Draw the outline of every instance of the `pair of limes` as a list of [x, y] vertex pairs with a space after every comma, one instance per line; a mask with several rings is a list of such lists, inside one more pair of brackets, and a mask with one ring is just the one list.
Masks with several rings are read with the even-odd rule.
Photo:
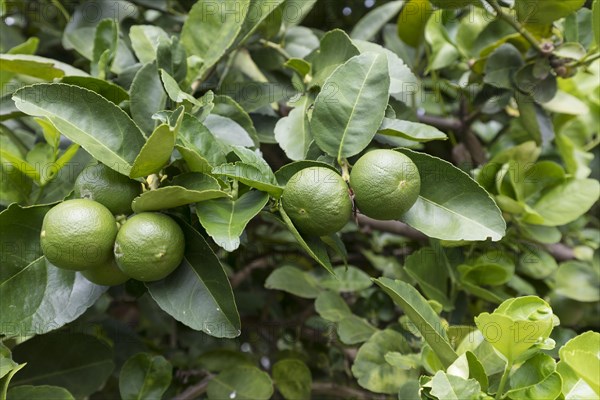
[[164, 214], [148, 212], [132, 215], [119, 229], [115, 215], [131, 214], [131, 202], [141, 191], [140, 184], [100, 164], [85, 168], [77, 179], [75, 185], [75, 196], [80, 198], [65, 201], [52, 208], [46, 215], [43, 221], [41, 235], [41, 247], [46, 258], [57, 267], [70, 270], [80, 271], [88, 280], [101, 285], [118, 285], [131, 278], [143, 281], [154, 281], [166, 277], [180, 264], [184, 256], [185, 240], [182, 230], [174, 220]]
[[[420, 174], [414, 162], [407, 155], [391, 150], [374, 150], [361, 157], [353, 166], [350, 176], [350, 186], [354, 194], [354, 201], [358, 209], [364, 214], [372, 218], [382, 220], [397, 220], [414, 205], [420, 193]], [[324, 236], [337, 232], [347, 223], [352, 213], [352, 205], [347, 184], [337, 172], [325, 167], [309, 167], [296, 173], [285, 186], [282, 198], [282, 204], [285, 211], [300, 231], [309, 235]]]

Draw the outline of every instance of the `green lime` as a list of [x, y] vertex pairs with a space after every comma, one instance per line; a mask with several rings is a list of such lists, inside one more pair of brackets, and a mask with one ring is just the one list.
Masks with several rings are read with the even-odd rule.
[[185, 247], [185, 238], [182, 230], [174, 220], [164, 214], [147, 212], [135, 215], [127, 220], [118, 232], [114, 247], [115, 260], [122, 272], [134, 279], [145, 282], [163, 279], [176, 269], [183, 259]]
[[352, 205], [347, 185], [338, 173], [328, 168], [320, 167], [310, 167], [300, 171], [291, 177], [284, 189], [282, 197], [282, 204], [285, 211], [300, 231], [309, 235], [324, 236], [337, 232], [345, 226], [352, 214]]
[[132, 213], [131, 204], [134, 198], [138, 196], [141, 192], [141, 184], [121, 174], [102, 164], [96, 164], [85, 168], [79, 175], [76, 180], [74, 186], [74, 195], [78, 198], [87, 198], [98, 202], [104, 205], [115, 215]]
[[350, 176], [350, 185], [354, 193], [354, 200], [357, 207], [362, 213], [372, 218], [382, 220], [393, 220], [398, 219], [414, 205], [418, 198], [420, 191], [420, 176], [417, 167], [411, 159], [402, 153], [391, 150], [374, 150], [361, 157], [353, 166]]
[[42, 251], [46, 258], [54, 265], [61, 268], [80, 271], [103, 265], [112, 258], [112, 250], [117, 232], [117, 226], [115, 218], [111, 212], [103, 205], [94, 201], [85, 199], [75, 199], [62, 202], [48, 211], [44, 218], [40, 235]]
[[119, 269], [113, 257], [103, 265], [80, 272], [84, 277], [93, 283], [104, 286], [115, 286], [126, 282], [130, 278]]

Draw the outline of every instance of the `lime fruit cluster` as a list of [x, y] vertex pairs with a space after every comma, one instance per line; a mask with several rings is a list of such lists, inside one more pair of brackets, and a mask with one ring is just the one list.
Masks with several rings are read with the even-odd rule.
[[421, 184], [420, 176], [417, 167], [409, 157], [399, 152], [391, 150], [373, 150], [363, 156], [354, 164], [350, 176], [350, 185], [354, 193], [354, 200], [357, 207], [362, 213], [372, 218], [380, 220], [397, 220], [414, 205], [419, 196]]
[[285, 187], [282, 196], [282, 207], [298, 229], [305, 234], [317, 236], [325, 236], [339, 231], [348, 221], [352, 213], [352, 204], [347, 185], [338, 173], [329, 168], [321, 167], [310, 167], [302, 170], [293, 175]]

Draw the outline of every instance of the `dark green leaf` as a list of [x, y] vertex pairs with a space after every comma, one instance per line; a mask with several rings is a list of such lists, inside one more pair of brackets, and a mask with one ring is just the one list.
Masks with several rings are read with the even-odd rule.
[[273, 393], [273, 385], [271, 379], [268, 374], [253, 366], [239, 366], [234, 368], [225, 370], [211, 380], [207, 389], [208, 398], [211, 400], [234, 399], [239, 400], [266, 400], [270, 399]]
[[78, 86], [94, 91], [113, 103], [118, 105], [123, 102], [129, 99], [129, 94], [121, 87], [109, 81], [99, 79], [90, 77], [78, 76], [66, 76], [61, 79], [61, 83]]
[[69, 391], [61, 387], [44, 385], [37, 386], [25, 385], [12, 387], [8, 392], [7, 399], [14, 400], [74, 400], [74, 398]]
[[21, 54], [0, 54], [0, 70], [3, 71], [35, 77], [40, 79], [51, 80], [65, 76], [90, 76], [85, 72], [66, 64], [56, 60], [33, 55]]
[[499, 47], [488, 57], [485, 68], [484, 82], [498, 88], [509, 89], [513, 89], [513, 76], [520, 67], [524, 65], [523, 57], [519, 51], [511, 44], [504, 44]]
[[160, 78], [157, 67], [155, 63], [148, 63], [138, 70], [131, 85], [130, 92], [130, 107], [132, 118], [144, 132], [150, 133], [155, 129], [156, 122], [152, 117], [155, 113], [165, 108], [167, 97]]
[[320, 48], [315, 54], [311, 56], [310, 60], [312, 64], [312, 72], [313, 78], [311, 81], [311, 86], [323, 86], [324, 83], [337, 67], [343, 64], [351, 58], [360, 54], [358, 50], [346, 33], [339, 29], [335, 29], [325, 34], [320, 42]]
[[586, 0], [571, 0], [567, 1], [557, 0], [515, 0], [515, 7], [517, 14], [517, 19], [521, 22], [530, 25], [548, 25], [561, 18], [565, 17], [581, 8], [584, 4]]
[[145, 142], [144, 135], [124, 111], [98, 94], [89, 90], [75, 86], [60, 83], [30, 85], [17, 91], [13, 96], [15, 103], [20, 110], [30, 115], [47, 117], [59, 131], [74, 142], [80, 144], [84, 149], [98, 160], [113, 169], [123, 174], [129, 174], [134, 161]]
[[421, 289], [429, 299], [437, 301], [444, 306], [446, 310], [454, 308], [448, 296], [447, 292], [449, 275], [448, 270], [443, 263], [448, 261], [442, 259], [443, 256], [436, 252], [432, 248], [426, 247], [413, 253], [406, 259], [404, 268], [409, 275], [418, 282]]
[[146, 284], [150, 294], [162, 309], [179, 321], [195, 330], [202, 331], [212, 336], [222, 338], [232, 338], [240, 335], [240, 320], [230, 283], [219, 260], [203, 237], [187, 223], [181, 223], [186, 237], [186, 247], [184, 260], [176, 271], [163, 280]]
[[310, 370], [302, 360], [294, 359], [284, 359], [276, 363], [273, 367], [273, 379], [276, 386], [286, 400], [303, 400], [310, 399], [311, 392], [312, 376]]
[[[86, 397], [100, 389], [113, 371], [112, 351], [108, 345], [93, 336], [72, 332], [59, 332], [41, 336], [37, 336], [17, 346], [13, 350], [14, 359], [23, 362], [27, 362], [27, 366], [23, 368], [13, 381], [14, 385], [50, 385], [64, 387], [76, 398]], [[69, 351], [65, 351], [68, 347]]]
[[328, 78], [316, 99], [311, 121], [311, 129], [317, 145], [328, 154], [339, 159], [349, 157], [362, 151], [371, 141], [383, 120], [388, 101], [389, 79], [387, 57], [370, 53], [353, 57], [341, 66]]
[[126, 363], [122, 367], [119, 378], [119, 387], [122, 400], [138, 400], [153, 399], [160, 400], [171, 383], [172, 373], [172, 366], [163, 356], [155, 356], [145, 353], [140, 353], [128, 359]]

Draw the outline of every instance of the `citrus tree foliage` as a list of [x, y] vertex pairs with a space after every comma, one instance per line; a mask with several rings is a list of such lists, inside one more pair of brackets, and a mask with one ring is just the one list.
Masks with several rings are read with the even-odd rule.
[[[0, 209], [0, 397], [12, 399], [153, 398], [263, 399], [354, 398], [444, 399], [592, 399], [600, 396], [598, 303], [600, 299], [600, 226], [593, 210], [599, 196], [598, 144], [600, 67], [600, 5], [598, 0], [416, 0], [349, 2], [318, 0], [134, 0], [26, 1], [1, 1], [0, 46]], [[73, 195], [74, 180], [85, 167], [99, 162], [144, 187], [130, 205], [134, 213], [162, 211], [178, 222], [185, 236], [185, 254], [179, 267], [165, 279], [144, 283], [133, 280], [110, 288], [91, 283], [79, 272], [58, 269], [46, 259], [40, 247], [40, 228], [48, 209]], [[398, 221], [375, 221], [356, 210], [342, 231], [321, 237], [303, 234], [281, 205], [285, 184], [299, 171], [311, 167], [327, 168], [348, 182], [353, 164], [368, 151], [379, 148], [398, 150], [416, 165], [421, 184], [418, 200]]]

